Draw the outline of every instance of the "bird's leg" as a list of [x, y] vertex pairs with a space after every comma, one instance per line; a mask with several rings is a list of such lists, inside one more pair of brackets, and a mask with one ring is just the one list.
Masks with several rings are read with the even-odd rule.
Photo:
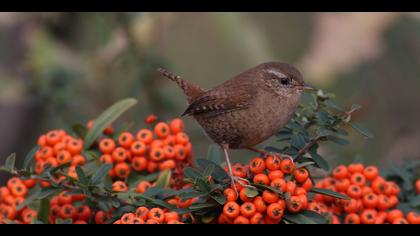
[[259, 149], [252, 147], [248, 147], [245, 149], [247, 149], [254, 152], [259, 153], [261, 155], [266, 156], [270, 154], [269, 152]]
[[[255, 189], [255, 187], [250, 185], [250, 181], [246, 179], [238, 177], [233, 175], [232, 167], [228, 153], [229, 145], [225, 144], [221, 146], [222, 147], [226, 161], [228, 167], [229, 175], [231, 179], [231, 183], [232, 187], [239, 197], [239, 194], [236, 187], [236, 182], [240, 184], [240, 185], [244, 187], [251, 188]], [[246, 184], [242, 183], [245, 182]], [[244, 182], [241, 182], [242, 181]]]

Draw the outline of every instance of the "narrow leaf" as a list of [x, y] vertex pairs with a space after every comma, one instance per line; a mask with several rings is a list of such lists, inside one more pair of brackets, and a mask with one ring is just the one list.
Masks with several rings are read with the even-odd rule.
[[156, 187], [167, 188], [169, 186], [171, 178], [171, 171], [167, 169], [167, 170], [162, 171], [159, 176], [157, 180], [155, 185]]
[[5, 167], [9, 170], [11, 171], [15, 169], [15, 165], [16, 155], [17, 154], [13, 153], [11, 154], [7, 157], [7, 158], [5, 162]]
[[25, 158], [23, 164], [23, 168], [27, 170], [35, 163], [35, 159], [34, 157], [36, 153], [40, 148], [40, 146], [36, 145], [38, 146], [33, 147], [28, 153]]
[[120, 101], [116, 103], [103, 112], [99, 117], [95, 120], [94, 125], [88, 132], [85, 137], [85, 140], [84, 145], [85, 149], [88, 149], [99, 136], [103, 131], [108, 126], [113, 122], [126, 111], [137, 103], [137, 101], [136, 100], [132, 98], [128, 98]]
[[318, 188], [314, 187], [309, 191], [311, 192], [320, 194], [341, 199], [349, 200], [351, 199], [347, 196], [337, 192], [331, 190]]
[[91, 181], [90, 182], [91, 185], [95, 185], [99, 184], [104, 177], [105, 177], [112, 168], [112, 165], [110, 164], [104, 164], [98, 169], [92, 177]]
[[80, 166], [76, 166], [76, 172], [79, 180], [82, 184], [86, 185], [90, 182], [89, 181], [87, 177], [84, 172]]
[[356, 131], [363, 135], [364, 136], [371, 139], [374, 138], [374, 135], [368, 130], [354, 123], [350, 122], [346, 123]]
[[309, 151], [309, 153], [313, 160], [317, 165], [320, 168], [327, 171], [330, 169], [328, 162], [322, 157], [317, 153], [317, 150], [318, 146], [316, 143]]

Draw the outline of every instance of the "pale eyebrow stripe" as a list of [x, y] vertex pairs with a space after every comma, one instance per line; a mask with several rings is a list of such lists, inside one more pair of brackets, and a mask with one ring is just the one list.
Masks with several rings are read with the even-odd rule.
[[270, 69], [269, 71], [268, 69], [268, 73], [274, 74], [276, 76], [280, 78], [286, 78], [288, 77], [284, 74], [278, 71]]

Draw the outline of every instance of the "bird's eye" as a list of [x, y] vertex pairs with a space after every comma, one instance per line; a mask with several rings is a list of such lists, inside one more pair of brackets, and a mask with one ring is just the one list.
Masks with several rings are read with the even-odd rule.
[[281, 84], [284, 85], [288, 85], [289, 84], [289, 80], [286, 78], [281, 78], [280, 81]]

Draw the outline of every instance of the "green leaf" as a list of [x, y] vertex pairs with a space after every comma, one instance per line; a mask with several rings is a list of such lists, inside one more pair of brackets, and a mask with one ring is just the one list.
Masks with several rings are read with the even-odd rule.
[[48, 188], [43, 188], [41, 192], [38, 197], [39, 199], [43, 199], [48, 197], [54, 194], [59, 190], [60, 190], [60, 189], [52, 187], [46, 187]]
[[76, 135], [80, 138], [84, 139], [87, 133], [88, 133], [88, 129], [83, 125], [81, 124], [76, 124], [72, 126], [72, 129]]
[[23, 168], [27, 170], [35, 163], [35, 159], [34, 157], [36, 153], [40, 148], [40, 146], [36, 145], [38, 146], [33, 147], [28, 153], [25, 158], [23, 164]]
[[283, 217], [283, 219], [284, 219], [292, 223], [297, 224], [315, 224], [317, 223], [310, 218], [300, 213], [295, 214], [285, 213]]
[[46, 198], [42, 198], [44, 199], [41, 199], [40, 205], [38, 210], [37, 217], [38, 220], [41, 221], [46, 224], [49, 224], [50, 208], [50, 199]]
[[225, 170], [216, 163], [209, 160], [203, 159], [197, 159], [197, 163], [198, 167], [204, 170], [210, 165], [214, 165], [214, 169], [212, 173], [212, 176], [216, 181], [223, 182], [230, 179], [229, 178], [229, 177]]
[[336, 103], [330, 100], [327, 100], [323, 103], [329, 107], [339, 111], [342, 112], [345, 110], [342, 108]]
[[189, 178], [195, 181], [195, 179], [196, 179], [202, 176], [200, 172], [197, 170], [191, 167], [186, 167], [184, 170], [184, 176], [185, 178]]
[[34, 200], [38, 199], [38, 198], [41, 193], [42, 189], [40, 185], [38, 183], [34, 188], [29, 191], [28, 195], [24, 201], [20, 204], [17, 207], [16, 205], [16, 210], [18, 211], [22, 209], [26, 206], [27, 206], [33, 202]]
[[211, 176], [215, 168], [215, 165], [213, 164], [209, 164], [211, 165], [207, 166], [203, 173], [203, 176]]
[[213, 162], [217, 164], [219, 164], [221, 163], [223, 159], [220, 148], [217, 145], [211, 144], [208, 149], [206, 157], [206, 159]]
[[103, 131], [108, 126], [113, 122], [126, 111], [137, 103], [137, 101], [136, 100], [132, 98], [128, 98], [120, 101], [116, 103], [107, 109], [95, 120], [94, 125], [88, 132], [85, 137], [85, 140], [84, 145], [85, 149], [88, 149], [99, 136]]
[[227, 201], [226, 196], [222, 193], [216, 192], [211, 194], [210, 193], [210, 197], [214, 200], [221, 205], [224, 205]]
[[337, 144], [342, 145], [346, 145], [350, 144], [350, 142], [346, 140], [333, 135], [329, 135], [331, 136], [327, 136], [328, 140], [329, 140]]
[[171, 171], [167, 169], [161, 172], [160, 173], [158, 178], [155, 184], [156, 187], [167, 188], [169, 186], [171, 178]]
[[153, 197], [161, 194], [165, 191], [162, 187], [155, 186], [148, 188], [143, 194], [144, 196], [149, 197]]
[[364, 136], [371, 139], [374, 138], [374, 135], [368, 130], [354, 123], [350, 122], [346, 123], [356, 131], [363, 135]]
[[336, 198], [341, 199], [349, 200], [351, 199], [347, 196], [337, 192], [331, 190], [318, 188], [314, 187], [309, 191], [311, 192], [320, 194], [325, 195]]
[[257, 196], [258, 196], [259, 193], [258, 192], [256, 189], [246, 188], [245, 188], [244, 192], [247, 197], [249, 198], [253, 198]]
[[90, 185], [98, 185], [102, 180], [108, 173], [112, 168], [112, 165], [110, 164], [103, 164], [95, 173], [92, 177], [91, 182], [90, 180]]
[[89, 180], [80, 166], [76, 166], [76, 171], [78, 178], [80, 182], [81, 183], [85, 185], [88, 185], [89, 181]]
[[16, 155], [17, 154], [13, 153], [11, 154], [10, 154], [7, 158], [5, 162], [5, 166], [9, 171], [13, 171], [15, 169], [15, 165]]
[[280, 190], [266, 185], [253, 183], [252, 185], [260, 189], [264, 189], [269, 190], [278, 194], [281, 196], [283, 196], [284, 193]]
[[201, 191], [206, 193], [210, 192], [211, 189], [208, 183], [202, 178], [197, 178], [196, 183], [197, 186]]
[[322, 157], [317, 153], [318, 143], [310, 148], [309, 153], [313, 160], [317, 165], [320, 168], [327, 171], [330, 169], [328, 162]]
[[315, 162], [303, 162], [301, 163], [297, 163], [295, 167], [297, 169], [309, 166], [316, 164]]

